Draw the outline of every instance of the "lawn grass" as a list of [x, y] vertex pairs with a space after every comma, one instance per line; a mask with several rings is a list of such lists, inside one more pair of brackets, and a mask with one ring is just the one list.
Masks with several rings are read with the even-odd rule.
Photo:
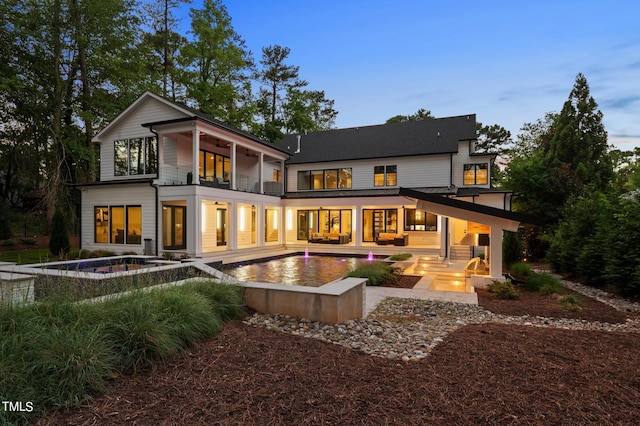
[[103, 391], [109, 379], [125, 373], [149, 369], [159, 362], [167, 361], [193, 344], [217, 334], [222, 328], [224, 321], [240, 317], [244, 311], [244, 301], [239, 287], [203, 280], [179, 286], [146, 291], [136, 290], [126, 295], [98, 303], [88, 302], [74, 303], [71, 298], [64, 300], [58, 297], [29, 305], [4, 305], [0, 309], [0, 394], [5, 401], [32, 402], [33, 412], [12, 412], [0, 410], [0, 424], [24, 423], [53, 409], [80, 405], [94, 395]]
[[57, 256], [52, 256], [48, 249], [41, 248], [43, 249], [26, 249], [22, 250], [0, 251], [0, 262], [13, 262], [20, 265], [46, 262], [55, 259], [57, 260]]

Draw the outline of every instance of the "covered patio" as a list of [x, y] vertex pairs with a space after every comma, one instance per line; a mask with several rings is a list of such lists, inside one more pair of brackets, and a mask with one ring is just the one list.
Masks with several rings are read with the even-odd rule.
[[[470, 284], [475, 287], [483, 287], [491, 281], [504, 279], [502, 272], [502, 249], [503, 231], [517, 232], [520, 223], [526, 223], [534, 225], [543, 225], [542, 221], [534, 217], [493, 207], [468, 202], [436, 194], [430, 194], [416, 190], [404, 188], [400, 188], [400, 194], [414, 202], [418, 208], [449, 218], [464, 220], [484, 225], [489, 228], [488, 236], [482, 234], [473, 235], [471, 239], [476, 240], [488, 237], [488, 250], [485, 257], [488, 262], [489, 268], [488, 275], [471, 275]], [[449, 258], [450, 241], [447, 245], [447, 252], [444, 257]]]

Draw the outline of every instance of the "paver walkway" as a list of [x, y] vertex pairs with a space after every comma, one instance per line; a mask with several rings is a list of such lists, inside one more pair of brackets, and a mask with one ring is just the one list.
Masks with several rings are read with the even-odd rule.
[[401, 298], [428, 300], [447, 301], [459, 303], [464, 303], [478, 305], [478, 299], [476, 293], [442, 291], [433, 291], [422, 289], [403, 289], [383, 287], [367, 286], [365, 294], [365, 308], [364, 317], [368, 316], [384, 298], [390, 297]]

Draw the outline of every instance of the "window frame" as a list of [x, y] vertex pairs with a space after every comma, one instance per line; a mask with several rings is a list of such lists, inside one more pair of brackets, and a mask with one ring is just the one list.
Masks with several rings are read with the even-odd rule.
[[[142, 245], [143, 211], [142, 205], [138, 204], [124, 205], [96, 205], [92, 208], [96, 217], [94, 221], [94, 244], [101, 244], [136, 245]], [[129, 216], [133, 209], [139, 209], [139, 222], [140, 230], [139, 241], [134, 242], [130, 242], [129, 233]], [[116, 212], [122, 210], [123, 221], [122, 228], [113, 228], [118, 225], [114, 225], [113, 216], [114, 218], [114, 208]], [[98, 230], [104, 228], [107, 230], [107, 241], [98, 241]], [[117, 229], [123, 229], [123, 242], [116, 242], [117, 236]], [[97, 224], [106, 221], [106, 226]], [[98, 214], [102, 216], [99, 221]]]
[[[200, 149], [198, 159], [199, 163], [198, 168], [199, 177], [205, 180], [210, 181], [214, 179], [222, 180], [224, 182], [228, 182], [230, 174], [230, 157], [225, 155], [202, 149]], [[221, 176], [217, 175], [221, 172]]]
[[[438, 232], [438, 215], [418, 208], [407, 208], [404, 212], [404, 231], [431, 232]], [[425, 216], [423, 217], [418, 217], [418, 212]], [[418, 229], [418, 227], [424, 227], [424, 229]], [[429, 225], [432, 221], [434, 225]], [[428, 219], [432, 217], [432, 220]]]
[[[297, 190], [302, 191], [308, 191], [346, 189], [351, 189], [353, 180], [352, 168], [332, 168], [328, 169], [300, 170], [297, 173]], [[331, 181], [331, 185], [327, 184], [328, 180]]]
[[374, 167], [374, 187], [380, 187], [397, 186], [397, 165], [379, 165]]
[[[113, 170], [114, 176], [128, 176], [157, 175], [157, 154], [158, 150], [157, 139], [155, 136], [142, 137], [114, 140], [114, 146], [113, 150], [114, 158], [114, 168]], [[138, 151], [134, 157], [132, 150]]]
[[[463, 186], [472, 185], [487, 185], [489, 182], [489, 163], [468, 163], [463, 165]], [[485, 170], [486, 175], [483, 182], [478, 182], [478, 171]], [[470, 178], [472, 175], [472, 179], [467, 177], [468, 171]]]

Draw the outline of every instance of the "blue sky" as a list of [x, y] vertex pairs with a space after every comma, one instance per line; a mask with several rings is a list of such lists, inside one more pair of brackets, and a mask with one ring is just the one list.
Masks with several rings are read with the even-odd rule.
[[[300, 77], [308, 81], [311, 89], [324, 90], [327, 98], [335, 100], [338, 128], [380, 124], [396, 114], [410, 114], [424, 107], [437, 117], [476, 113], [478, 121], [487, 124], [500, 124], [516, 135], [524, 123], [535, 121], [551, 111], [560, 111], [580, 71], [586, 76], [593, 96], [603, 114], [610, 143], [624, 150], [640, 145], [640, 1], [592, 0], [483, 1], [407, 0], [384, 1], [374, 0], [327, 0], [320, 2], [285, 0], [224, 0], [234, 27], [259, 61], [262, 47], [277, 44], [291, 48], [288, 64], [300, 66]], [[195, 0], [176, 14], [186, 16], [189, 7], [201, 8], [202, 0]]]

